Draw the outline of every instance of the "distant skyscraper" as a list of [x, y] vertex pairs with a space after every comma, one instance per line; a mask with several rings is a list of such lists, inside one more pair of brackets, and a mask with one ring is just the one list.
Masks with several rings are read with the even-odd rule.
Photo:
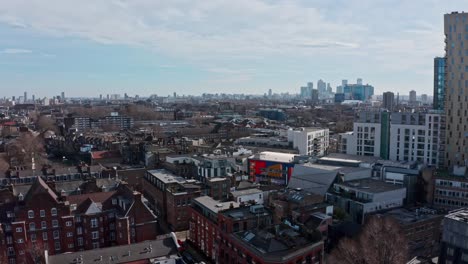
[[445, 95], [446, 131], [446, 165], [449, 167], [456, 166], [467, 166], [468, 160], [468, 149], [467, 145], [468, 137], [468, 122], [467, 120], [468, 102], [465, 98], [466, 91], [468, 84], [467, 80], [468, 65], [463, 60], [466, 56], [466, 46], [463, 45], [467, 29], [468, 13], [463, 13], [453, 12], [444, 16], [444, 24], [446, 60], [447, 64], [445, 78]]
[[107, 95], [107, 100], [111, 99], [110, 98], [110, 95], [108, 93]]
[[446, 62], [445, 58], [440, 57], [436, 57], [435, 59], [434, 57], [434, 77], [433, 104], [433, 108], [437, 110], [444, 110], [445, 96], [445, 72]]
[[427, 103], [428, 99], [428, 95], [426, 94], [422, 94], [421, 97], [421, 102], [423, 103]]
[[358, 78], [357, 80], [357, 84], [360, 85], [362, 85], [362, 78]]
[[383, 108], [384, 108], [390, 111], [393, 111], [394, 105], [394, 93], [392, 92], [386, 92], [384, 93], [383, 94]]
[[310, 90], [310, 92], [313, 88], [313, 82], [309, 82], [308, 81], [307, 86]]
[[332, 88], [330, 84], [331, 83], [327, 83], [327, 91], [330, 95], [332, 92]]
[[23, 96], [24, 102], [27, 102], [27, 93], [25, 90], [24, 94], [24, 98]]
[[348, 84], [347, 85], [343, 87], [343, 92], [345, 95], [346, 100], [357, 100], [364, 101], [370, 99], [374, 94], [374, 87], [370, 85], [366, 84], [367, 85], [363, 85], [361, 79], [360, 83], [362, 84]]
[[61, 99], [64, 100], [65, 100], [65, 92], [61, 92]]
[[312, 91], [310, 92], [312, 92], [311, 96], [312, 104], [314, 105], [318, 104], [319, 100], [319, 93], [317, 89], [312, 89]]
[[272, 89], [269, 89], [268, 92], [268, 96], [271, 97], [272, 97]]
[[410, 104], [415, 104], [417, 100], [416, 99], [416, 92], [415, 90], [411, 90], [409, 93], [409, 100]]
[[102, 102], [103, 96], [101, 93], [99, 97]]
[[35, 95], [33, 93], [32, 97], [32, 101], [35, 102]]
[[343, 88], [348, 85], [348, 81], [346, 80], [342, 80], [342, 81], [341, 85], [336, 87], [336, 93], [338, 94], [342, 94], [343, 92]]
[[319, 94], [326, 92], [326, 83], [322, 80], [320, 79], [317, 83], [317, 87]]
[[173, 95], [174, 98], [178, 97], [177, 96], [176, 92], [174, 92]]

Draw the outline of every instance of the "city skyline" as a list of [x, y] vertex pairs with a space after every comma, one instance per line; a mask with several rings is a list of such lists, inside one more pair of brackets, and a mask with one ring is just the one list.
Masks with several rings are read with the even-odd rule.
[[[444, 55], [443, 14], [464, 8], [458, 3], [414, 1], [395, 4], [369, 1], [334, 1], [330, 3], [315, 1], [277, 2], [253, 1], [186, 3], [143, 1], [130, 3], [119, 1], [100, 3], [89, 2], [71, 9], [70, 4], [60, 1], [45, 6], [35, 1], [17, 1], [0, 4], [0, 77], [2, 81], [0, 88], [4, 96], [19, 96], [23, 90], [38, 97], [56, 95], [64, 91], [71, 97], [118, 93], [168, 95], [175, 91], [180, 94], [225, 93], [268, 93], [270, 88], [275, 93], [298, 93], [303, 83], [311, 81], [316, 84], [319, 79], [330, 82], [333, 88], [341, 84], [343, 78], [353, 84], [357, 77], [374, 86], [377, 95], [387, 91], [404, 94], [413, 89], [419, 94], [433, 94], [433, 58]], [[355, 16], [364, 12], [366, 16]]]

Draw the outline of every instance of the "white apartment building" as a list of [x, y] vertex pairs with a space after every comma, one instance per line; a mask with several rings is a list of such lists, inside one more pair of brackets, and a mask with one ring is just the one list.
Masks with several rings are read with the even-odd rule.
[[329, 129], [313, 128], [301, 128], [297, 129], [291, 129], [287, 131], [287, 137], [289, 142], [293, 143], [293, 148], [298, 149], [300, 155], [318, 156], [322, 156], [326, 154], [328, 150], [329, 146]]
[[400, 161], [419, 162], [428, 165], [432, 165], [436, 166], [443, 165], [444, 160], [445, 142], [444, 138], [445, 132], [445, 116], [439, 112], [421, 113], [399, 112], [392, 113], [386, 112], [364, 112], [356, 114], [356, 120], [353, 127], [353, 131], [340, 134], [338, 152], [354, 155], [369, 156], [373, 156], [394, 161]]
[[443, 158], [443, 154], [440, 147], [444, 145], [440, 137], [443, 129], [443, 115], [435, 113], [430, 113], [426, 114], [420, 113], [393, 113], [390, 128], [390, 149], [389, 156], [390, 160], [401, 161], [417, 161], [429, 165], [438, 165], [441, 158]]
[[352, 155], [381, 157], [381, 153], [382, 137], [381, 139], [382, 127], [382, 116], [380, 112], [361, 112], [356, 114], [355, 121], [353, 125], [353, 130], [354, 131], [340, 134], [339, 152]]

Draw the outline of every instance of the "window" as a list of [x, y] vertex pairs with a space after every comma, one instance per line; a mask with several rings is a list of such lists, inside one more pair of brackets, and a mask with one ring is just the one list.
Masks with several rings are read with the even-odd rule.
[[79, 223], [81, 222], [81, 217], [80, 216], [76, 216], [75, 219], [76, 222]]
[[16, 230], [16, 232], [22, 232], [22, 228], [21, 227], [17, 227]]
[[47, 224], [46, 221], [42, 221], [41, 223], [41, 227], [42, 229], [46, 229], [47, 228]]
[[31, 231], [35, 231], [36, 227], [35, 228], [35, 223], [33, 222], [32, 221], [29, 225], [29, 230]]
[[54, 227], [58, 227], [58, 220], [52, 220], [52, 226]]
[[454, 249], [449, 247], [447, 249], [447, 255], [449, 256], [453, 256], [454, 254]]
[[82, 227], [78, 227], [76, 230], [78, 235], [81, 235], [82, 233]]
[[56, 230], [54, 231], [53, 232], [53, 238], [55, 239], [59, 239], [59, 232], [60, 231]]
[[44, 232], [43, 234], [42, 232], [42, 237], [43, 241], [47, 241], [48, 240], [48, 236], [46, 232]]
[[67, 237], [73, 237], [73, 233], [71, 232], [67, 232]]
[[34, 211], [33, 210], [29, 210], [28, 213], [28, 217], [29, 219], [34, 218]]
[[36, 234], [31, 234], [30, 237], [31, 241], [34, 242], [38, 239], [37, 238]]
[[99, 234], [98, 231], [93, 231], [92, 234], [92, 239], [98, 239], [99, 238]]
[[117, 199], [113, 198], [112, 201], [112, 205], [117, 205]]
[[97, 218], [93, 218], [92, 220], [91, 218], [91, 228], [97, 228], [98, 227], [98, 223]]
[[61, 249], [60, 242], [55, 242], [54, 245], [56, 251], [57, 249], [57, 251]]
[[74, 244], [68, 244], [68, 248], [70, 249], [74, 248]]
[[40, 210], [40, 217], [45, 217], [45, 210]]
[[57, 216], [57, 209], [56, 208], [52, 208], [51, 211], [51, 215], [53, 216]]
[[80, 236], [77, 240], [78, 247], [79, 246], [83, 246], [83, 238], [81, 237]]
[[71, 221], [67, 221], [66, 224], [67, 228], [68, 227], [72, 226], [72, 222]]
[[99, 242], [94, 242], [92, 243], [93, 249], [95, 249], [99, 248]]
[[20, 237], [17, 241], [17, 243], [22, 244], [20, 243], [24, 243], [24, 240], [21, 238]]

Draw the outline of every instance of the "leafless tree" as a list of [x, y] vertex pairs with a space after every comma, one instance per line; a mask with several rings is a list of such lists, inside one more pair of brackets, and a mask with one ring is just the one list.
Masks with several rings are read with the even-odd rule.
[[406, 238], [393, 218], [374, 216], [368, 220], [360, 234], [355, 239], [345, 238], [341, 240], [336, 248], [332, 252], [329, 258], [329, 263], [346, 264], [383, 264], [406, 263], [408, 251]]
[[44, 157], [45, 153], [44, 144], [42, 138], [39, 136], [35, 136], [30, 133], [21, 133], [21, 135], [12, 143], [8, 145], [7, 149], [7, 153], [10, 159], [14, 159], [21, 165], [27, 165], [31, 163], [33, 156], [37, 165], [41, 164], [45, 161]]
[[54, 120], [49, 116], [41, 115], [37, 120], [36, 124], [39, 131], [43, 132], [49, 130], [53, 131], [57, 133], [58, 133], [58, 128]]
[[39, 239], [35, 240], [34, 242], [30, 240], [29, 239], [25, 246], [25, 252], [24, 257], [23, 259], [19, 261], [19, 263], [30, 264], [45, 264], [45, 256], [44, 254], [46, 249], [45, 245], [43, 241]]

